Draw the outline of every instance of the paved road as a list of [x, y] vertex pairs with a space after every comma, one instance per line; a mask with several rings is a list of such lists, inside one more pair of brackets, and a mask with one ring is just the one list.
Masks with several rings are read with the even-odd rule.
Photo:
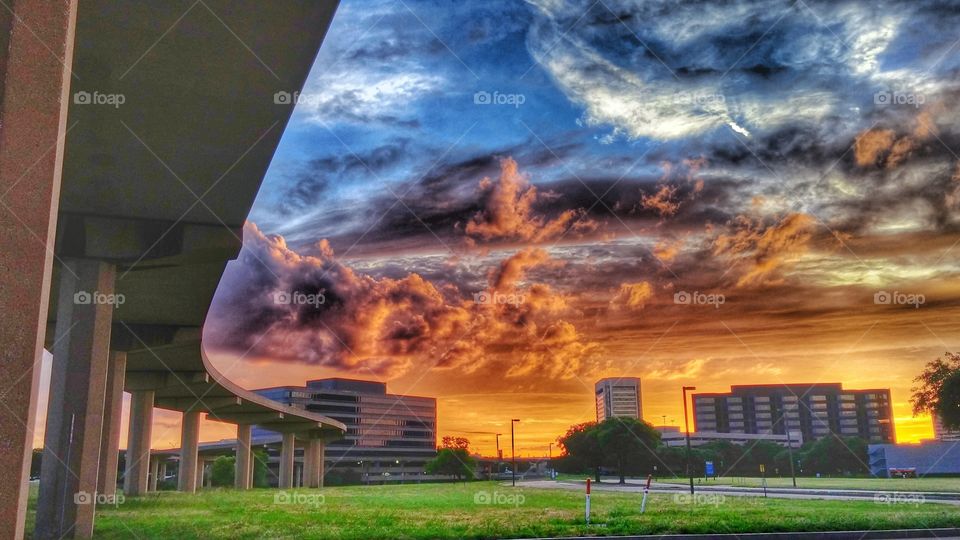
[[[767, 488], [767, 496], [774, 498], [799, 499], [854, 500], [866, 500], [892, 504], [905, 504], [936, 503], [960, 506], [960, 493], [924, 492], [901, 492], [858, 490], [777, 488]], [[728, 496], [763, 496], [763, 488], [738, 487], [713, 485], [696, 487], [696, 493], [708, 493]], [[554, 489], [584, 490], [584, 482], [576, 481], [526, 480], [517, 483], [522, 487]], [[642, 492], [644, 480], [634, 479], [627, 479], [627, 485], [621, 485], [612, 481], [592, 485], [594, 490], [605, 491]], [[679, 494], [688, 493], [689, 487], [685, 485], [661, 483], [654, 483], [651, 489], [652, 493], [670, 493]]]

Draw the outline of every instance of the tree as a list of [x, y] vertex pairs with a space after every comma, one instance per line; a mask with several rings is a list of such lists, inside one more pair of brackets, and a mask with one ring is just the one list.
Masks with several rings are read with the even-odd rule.
[[559, 447], [566, 457], [569, 467], [577, 471], [589, 470], [594, 472], [597, 482], [600, 482], [600, 468], [603, 464], [603, 451], [598, 437], [597, 424], [592, 421], [571, 426], [565, 434], [557, 439]]
[[463, 437], [443, 436], [442, 441], [441, 448], [459, 449], [468, 450], [470, 442], [467, 438]]
[[268, 455], [266, 451], [262, 449], [253, 452], [253, 468], [252, 485], [255, 487], [269, 487], [268, 472]]
[[949, 429], [960, 429], [960, 370], [944, 379], [941, 389], [937, 411], [944, 426]]
[[233, 486], [235, 479], [235, 458], [232, 456], [219, 456], [213, 463], [211, 470], [211, 484], [214, 486]]
[[831, 474], [865, 474], [869, 472], [867, 464], [868, 456], [868, 442], [858, 437], [850, 437], [841, 439], [835, 436], [829, 436], [820, 439], [805, 447], [801, 451], [801, 458], [805, 469], [812, 473]]
[[938, 414], [946, 428], [960, 429], [960, 353], [952, 353], [946, 352], [943, 357], [935, 359], [927, 364], [924, 370], [915, 380], [919, 385], [911, 389], [913, 393], [911, 400], [914, 414], [933, 413]]
[[456, 481], [471, 479], [474, 477], [475, 461], [469, 454], [469, 440], [461, 437], [444, 437], [442, 444], [435, 458], [426, 463], [425, 469], [428, 474], [433, 474], [453, 476]]
[[655, 459], [654, 449], [660, 444], [660, 434], [650, 424], [630, 418], [613, 417], [606, 420], [597, 426], [597, 437], [602, 448], [605, 462], [616, 468], [618, 472], [620, 484], [625, 484], [627, 466], [636, 471], [652, 471], [652, 465]]

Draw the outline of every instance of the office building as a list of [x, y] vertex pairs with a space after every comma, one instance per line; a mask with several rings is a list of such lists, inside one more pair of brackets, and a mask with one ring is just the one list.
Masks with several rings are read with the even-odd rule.
[[939, 415], [933, 413], [932, 418], [934, 430], [934, 438], [940, 441], [956, 441], [960, 440], [960, 430], [946, 428], [943, 423]]
[[344, 439], [326, 444], [326, 465], [329, 473], [350, 470], [351, 474], [360, 475], [365, 482], [412, 480], [423, 473], [425, 463], [436, 456], [436, 402], [435, 398], [388, 394], [385, 383], [341, 378], [329, 378], [308, 381], [304, 387], [288, 386], [256, 390], [259, 394], [282, 403], [319, 413], [342, 422], [347, 428]]
[[889, 389], [845, 390], [840, 383], [816, 383], [812, 384], [734, 385], [729, 393], [700, 393], [692, 395], [696, 431], [757, 434], [770, 433], [777, 434], [796, 433], [806, 442], [835, 434], [842, 437], [860, 437], [873, 443], [891, 443], [894, 439], [892, 408]]
[[595, 385], [596, 409], [596, 418], [598, 423], [612, 417], [627, 417], [642, 420], [641, 387], [639, 378], [628, 378], [607, 378], [597, 381]]

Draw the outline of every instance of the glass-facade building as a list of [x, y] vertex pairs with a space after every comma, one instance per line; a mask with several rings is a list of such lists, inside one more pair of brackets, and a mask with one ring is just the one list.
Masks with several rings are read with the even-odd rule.
[[817, 383], [813, 384], [733, 385], [729, 393], [700, 393], [692, 395], [696, 431], [707, 432], [759, 434], [766, 433], [785, 434], [787, 428], [792, 433], [801, 433], [804, 441], [816, 440], [833, 434], [843, 437], [860, 437], [872, 443], [890, 443], [894, 441], [892, 405], [890, 389], [845, 390], [840, 383]]
[[328, 470], [351, 470], [366, 482], [416, 480], [423, 472], [424, 464], [436, 455], [436, 429], [437, 411], [435, 398], [388, 394], [385, 383], [341, 378], [309, 380], [304, 387], [290, 386], [261, 389], [257, 393], [277, 401], [324, 415], [344, 423], [347, 428], [345, 438], [327, 443], [325, 461]]

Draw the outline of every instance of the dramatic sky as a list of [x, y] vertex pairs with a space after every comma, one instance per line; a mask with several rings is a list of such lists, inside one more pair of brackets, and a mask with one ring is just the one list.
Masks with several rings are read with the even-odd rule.
[[[604, 375], [642, 377], [644, 419], [682, 425], [681, 385], [717, 392], [744, 383], [841, 382], [848, 388], [892, 388], [898, 438], [903, 442], [930, 435], [929, 418], [910, 418], [909, 387], [925, 362], [959, 346], [960, 143], [958, 89], [960, 10], [946, 2], [681, 2], [652, 0], [431, 2], [346, 0], [341, 4], [250, 216], [241, 257], [230, 264], [207, 323], [206, 343], [222, 372], [250, 389], [333, 375], [386, 381], [390, 391], [437, 397], [440, 435], [465, 435], [483, 452], [493, 453], [494, 432], [509, 433], [509, 417], [521, 418], [517, 445], [523, 455], [540, 454], [571, 424], [594, 419], [593, 382]], [[323, 304], [277, 303], [282, 293], [323, 294]]]

